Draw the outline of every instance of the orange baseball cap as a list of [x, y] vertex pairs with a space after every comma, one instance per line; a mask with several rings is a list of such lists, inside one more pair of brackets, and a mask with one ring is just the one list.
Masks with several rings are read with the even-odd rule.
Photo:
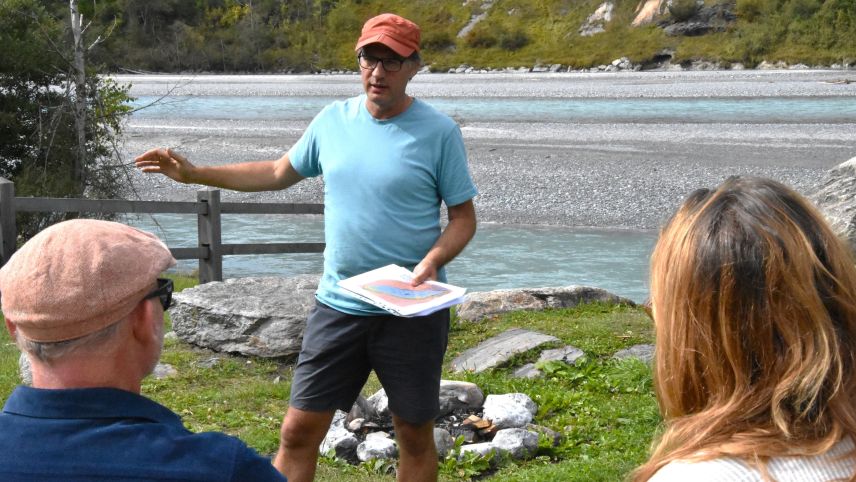
[[406, 58], [418, 51], [421, 35], [419, 26], [409, 20], [395, 14], [385, 13], [369, 19], [363, 26], [361, 35], [356, 45], [355, 51], [369, 44], [378, 43], [385, 45], [401, 56]]

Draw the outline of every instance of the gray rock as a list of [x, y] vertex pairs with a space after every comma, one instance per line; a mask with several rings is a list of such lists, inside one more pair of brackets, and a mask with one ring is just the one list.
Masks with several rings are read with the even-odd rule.
[[712, 31], [713, 27], [707, 23], [699, 22], [690, 21], [686, 22], [681, 22], [670, 25], [664, 28], [664, 33], [669, 36], [698, 36], [703, 35]]
[[221, 358], [217, 356], [213, 356], [201, 361], [197, 362], [197, 366], [204, 368], [209, 368], [207, 369], [213, 368], [219, 365], [221, 361]]
[[[568, 364], [574, 364], [585, 355], [583, 351], [575, 347], [569, 345], [561, 348], [544, 350], [539, 357], [538, 363], [550, 361], [561, 361]], [[532, 379], [540, 377], [543, 373], [536, 367], [537, 363], [528, 363], [515, 370], [512, 374], [512, 377]]]
[[534, 416], [537, 412], [537, 406], [530, 397], [522, 393], [511, 393], [499, 395], [488, 395], [485, 400], [483, 414], [483, 418], [490, 421], [500, 429], [511, 428], [519, 428], [524, 427], [531, 422]]
[[552, 441], [552, 446], [557, 447], [561, 443], [563, 436], [558, 432], [546, 427], [529, 423], [525, 427], [528, 431], [536, 433], [541, 435]]
[[366, 435], [366, 440], [368, 440], [376, 438], [387, 439], [391, 440], [392, 438], [390, 434], [386, 432], [382, 431], [376, 431], [378, 432], [373, 432]]
[[621, 70], [632, 70], [634, 67], [631, 61], [626, 57], [621, 57], [621, 58], [613, 60], [614, 61], [610, 64], [614, 67]]
[[363, 395], [358, 395], [357, 399], [352, 406], [352, 407], [348, 414], [346, 421], [348, 423], [356, 419], [369, 419], [375, 417], [371, 406]]
[[453, 447], [455, 442], [455, 440], [448, 430], [435, 427], [433, 433], [435, 445], [440, 458], [445, 458]]
[[347, 423], [347, 427], [348, 431], [353, 432], [359, 432], [363, 427], [366, 421], [364, 418], [355, 418]]
[[336, 457], [346, 460], [354, 460], [356, 455], [356, 451], [359, 441], [345, 426], [345, 421], [347, 414], [341, 410], [337, 410], [332, 421], [327, 433], [320, 446], [321, 453], [324, 454], [333, 451]]
[[611, 21], [614, 8], [614, 4], [611, 2], [605, 2], [600, 4], [593, 14], [589, 16], [579, 29], [578, 32], [580, 36], [591, 36], [605, 31], [605, 25]]
[[498, 431], [492, 441], [493, 446], [499, 450], [510, 454], [512, 458], [520, 460], [531, 458], [537, 452], [539, 439], [538, 435], [521, 428], [511, 428]]
[[496, 447], [490, 442], [484, 442], [480, 443], [469, 444], [461, 446], [460, 450], [459, 459], [463, 458], [464, 454], [472, 452], [478, 454], [479, 456], [486, 457], [497, 452]]
[[721, 32], [726, 30], [736, 19], [736, 15], [731, 10], [732, 6], [725, 3], [719, 3], [707, 6], [702, 2], [697, 2], [695, 6], [696, 10], [694, 14], [689, 17], [679, 16], [679, 21], [674, 21], [677, 19], [673, 14], [671, 18], [659, 24], [663, 27], [665, 35], [674, 36], [697, 36], [712, 32]]
[[576, 347], [569, 345], [561, 348], [544, 350], [539, 357], [538, 362], [555, 361], [561, 361], [568, 364], [573, 364], [585, 355], [583, 351]]
[[466, 350], [452, 361], [452, 368], [454, 372], [469, 371], [477, 373], [497, 366], [507, 361], [516, 354], [522, 353], [547, 343], [560, 341], [556, 337], [522, 329], [511, 329], [485, 341], [473, 348]]
[[163, 363], [158, 363], [154, 369], [151, 375], [156, 379], [160, 380], [161, 379], [170, 378], [178, 376], [178, 371], [171, 365]]
[[636, 306], [632, 300], [615, 295], [599, 288], [572, 285], [564, 287], [553, 287], [510, 289], [495, 290], [486, 292], [474, 292], [469, 294], [466, 301], [460, 305], [457, 311], [457, 317], [463, 321], [477, 321], [495, 315], [512, 311], [536, 311], [551, 308], [567, 308], [586, 303], [597, 302], [620, 303]]
[[717, 62], [703, 61], [694, 61], [691, 65], [690, 70], [702, 71], [715, 70], [719, 70], [719, 65]]
[[481, 407], [484, 401], [484, 395], [482, 391], [476, 384], [462, 381], [441, 380], [440, 387], [440, 417], [459, 409], [477, 409]]
[[777, 61], [776, 63], [772, 63], [765, 60], [756, 66], [756, 70], [774, 70], [787, 69], [789, 65], [782, 61]]
[[856, 200], [856, 156], [844, 162], [827, 172], [817, 189], [809, 194], [809, 198], [815, 203], [831, 226], [835, 233], [847, 241], [851, 248], [856, 251]]
[[396, 458], [398, 453], [397, 447], [395, 443], [392, 439], [381, 437], [369, 437], [357, 446], [356, 453], [358, 460], [364, 462], [376, 459], [387, 460]]
[[653, 360], [655, 347], [650, 344], [639, 344], [616, 352], [613, 357], [617, 359], [623, 359], [634, 358], [646, 363], [649, 363]]
[[369, 408], [366, 414], [368, 419], [383, 425], [389, 425], [391, 422], [391, 414], [389, 408], [389, 401], [384, 389], [381, 389], [369, 397], [366, 401]]
[[532, 379], [540, 377], [542, 374], [542, 372], [536, 368], [535, 363], [528, 363], [518, 368], [512, 372], [512, 377], [519, 378], [523, 378]]
[[170, 313], [176, 335], [185, 342], [223, 352], [235, 352], [245, 355], [264, 357], [279, 357], [292, 356], [299, 353], [307, 315], [315, 303], [314, 294], [320, 277], [316, 275], [303, 275], [291, 278], [262, 277], [231, 279], [221, 282], [213, 282], [186, 289], [175, 295], [176, 304]]
[[471, 17], [469, 21], [457, 34], [457, 38], [462, 38], [466, 37], [469, 32], [480, 22], [486, 18], [489, 9], [493, 2], [491, 1], [486, 1], [482, 3], [479, 13], [474, 13]]

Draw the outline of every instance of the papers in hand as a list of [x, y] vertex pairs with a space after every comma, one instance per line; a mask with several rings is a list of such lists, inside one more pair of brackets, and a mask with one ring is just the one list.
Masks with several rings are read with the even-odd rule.
[[403, 267], [392, 264], [337, 282], [339, 286], [356, 298], [383, 309], [397, 316], [408, 317], [423, 316], [464, 301], [466, 289], [444, 283], [433, 281], [426, 281], [417, 286], [411, 286], [412, 273]]

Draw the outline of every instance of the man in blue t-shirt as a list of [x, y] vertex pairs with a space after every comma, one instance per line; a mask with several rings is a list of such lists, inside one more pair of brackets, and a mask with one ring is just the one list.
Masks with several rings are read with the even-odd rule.
[[[466, 154], [459, 127], [448, 117], [405, 91], [421, 64], [419, 53], [420, 30], [416, 24], [395, 14], [382, 14], [367, 21], [356, 45], [364, 95], [329, 105], [317, 115], [298, 142], [281, 159], [198, 168], [170, 149], [153, 149], [136, 158], [136, 165], [145, 172], [162, 173], [178, 181], [245, 191], [282, 190], [307, 177], [324, 177], [325, 235], [324, 272], [316, 294], [317, 304], [310, 314], [293, 381], [289, 409], [283, 421], [280, 448], [274, 464], [294, 482], [313, 479], [318, 450], [336, 409], [349, 410], [373, 369], [388, 395], [400, 458], [398, 480], [417, 481], [437, 480], [437, 455], [433, 439], [433, 422], [438, 413], [440, 374], [448, 337], [449, 313], [446, 309], [424, 317], [398, 318], [350, 296], [337, 286], [338, 281], [391, 263], [412, 269], [414, 286], [430, 279], [445, 281], [444, 266], [463, 250], [476, 231], [476, 218], [472, 200], [477, 193], [468, 170]], [[448, 224], [443, 230], [440, 223], [441, 202], [448, 207]]]
[[191, 433], [177, 414], [140, 394], [142, 379], [152, 372], [160, 356], [164, 335], [164, 313], [171, 305], [172, 281], [157, 276], [175, 262], [168, 248], [153, 235], [115, 222], [78, 219], [51, 225], [25, 243], [0, 270], [0, 288], [5, 323], [14, 341], [28, 358], [33, 385], [15, 387], [0, 413], [0, 480], [7, 482], [173, 481], [224, 482], [285, 482], [283, 476], [265, 459], [236, 438], [218, 433]]

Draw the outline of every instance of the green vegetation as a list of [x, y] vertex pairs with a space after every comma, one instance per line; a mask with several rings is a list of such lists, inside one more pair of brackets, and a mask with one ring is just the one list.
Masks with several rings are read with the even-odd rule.
[[[0, 175], [15, 182], [16, 194], [20, 196], [109, 198], [117, 195], [124, 168], [119, 163], [115, 147], [122, 134], [122, 122], [129, 110], [127, 88], [97, 74], [93, 66], [85, 63], [85, 49], [102, 31], [100, 27], [92, 27], [85, 36], [77, 29], [83, 42], [74, 44], [68, 2], [60, 2], [63, 8], [49, 9], [38, 0], [0, 0], [0, 43], [3, 47], [0, 62]], [[45, 227], [70, 216], [56, 213], [18, 214], [17, 226], [21, 239], [25, 240]]]
[[[635, 360], [617, 361], [610, 357], [616, 350], [652, 341], [652, 324], [641, 310], [624, 306], [593, 304], [572, 309], [513, 313], [475, 324], [453, 322], [443, 378], [469, 381], [478, 384], [485, 393], [525, 392], [540, 406], [534, 422], [560, 433], [563, 441], [555, 447], [543, 436], [536, 458], [528, 461], [499, 460], [495, 468], [490, 461], [469, 457], [460, 461], [450, 458], [440, 462], [442, 481], [478, 480], [527, 481], [617, 481], [645, 459], [650, 440], [660, 421], [654, 397], [649, 366]], [[142, 392], [178, 412], [192, 431], [217, 430], [237, 435], [265, 455], [277, 450], [280, 421], [287, 406], [292, 368], [287, 362], [232, 356], [192, 347], [174, 339], [167, 339], [161, 361], [177, 368], [178, 376], [161, 380], [145, 379]], [[564, 344], [576, 345], [586, 353], [585, 359], [573, 367], [557, 361], [540, 365], [545, 377], [533, 380], [512, 378], [510, 374], [517, 366], [537, 359], [537, 351], [519, 355], [503, 367], [484, 373], [450, 373], [448, 363], [462, 351], [515, 326], [555, 335]], [[329, 458], [322, 458], [316, 481], [393, 481], [388, 462], [374, 462], [355, 467]], [[18, 352], [4, 331], [0, 337], [0, 400], [4, 400], [18, 382], [17, 366]], [[369, 396], [381, 387], [373, 376], [364, 391]], [[193, 278], [177, 277], [178, 290], [196, 283]]]
[[[311, 0], [295, 1], [273, 0], [103, 0], [80, 0], [84, 15], [110, 34], [91, 54], [111, 71], [296, 72], [356, 68], [353, 47], [363, 21], [381, 12], [395, 12], [415, 20], [423, 29], [424, 60], [437, 72], [463, 64], [486, 68], [560, 64], [579, 68], [595, 66], [626, 55], [635, 63], [645, 63], [666, 48], [674, 51], [678, 61], [705, 60], [755, 65], [763, 60], [825, 65], [856, 62], [856, 10], [852, 0], [705, 0], [706, 7], [720, 3], [737, 17], [725, 31], [697, 37], [667, 37], [659, 26], [630, 27], [642, 0], [614, 0], [613, 18], [603, 33], [581, 38], [577, 30], [604, 0], [495, 0], [489, 7], [484, 1], [436, 0]], [[695, 10], [695, 0], [674, 2], [674, 17], [691, 17]], [[458, 36], [475, 15], [486, 14], [466, 35]], [[21, 0], [0, 0], [7, 5]]]

